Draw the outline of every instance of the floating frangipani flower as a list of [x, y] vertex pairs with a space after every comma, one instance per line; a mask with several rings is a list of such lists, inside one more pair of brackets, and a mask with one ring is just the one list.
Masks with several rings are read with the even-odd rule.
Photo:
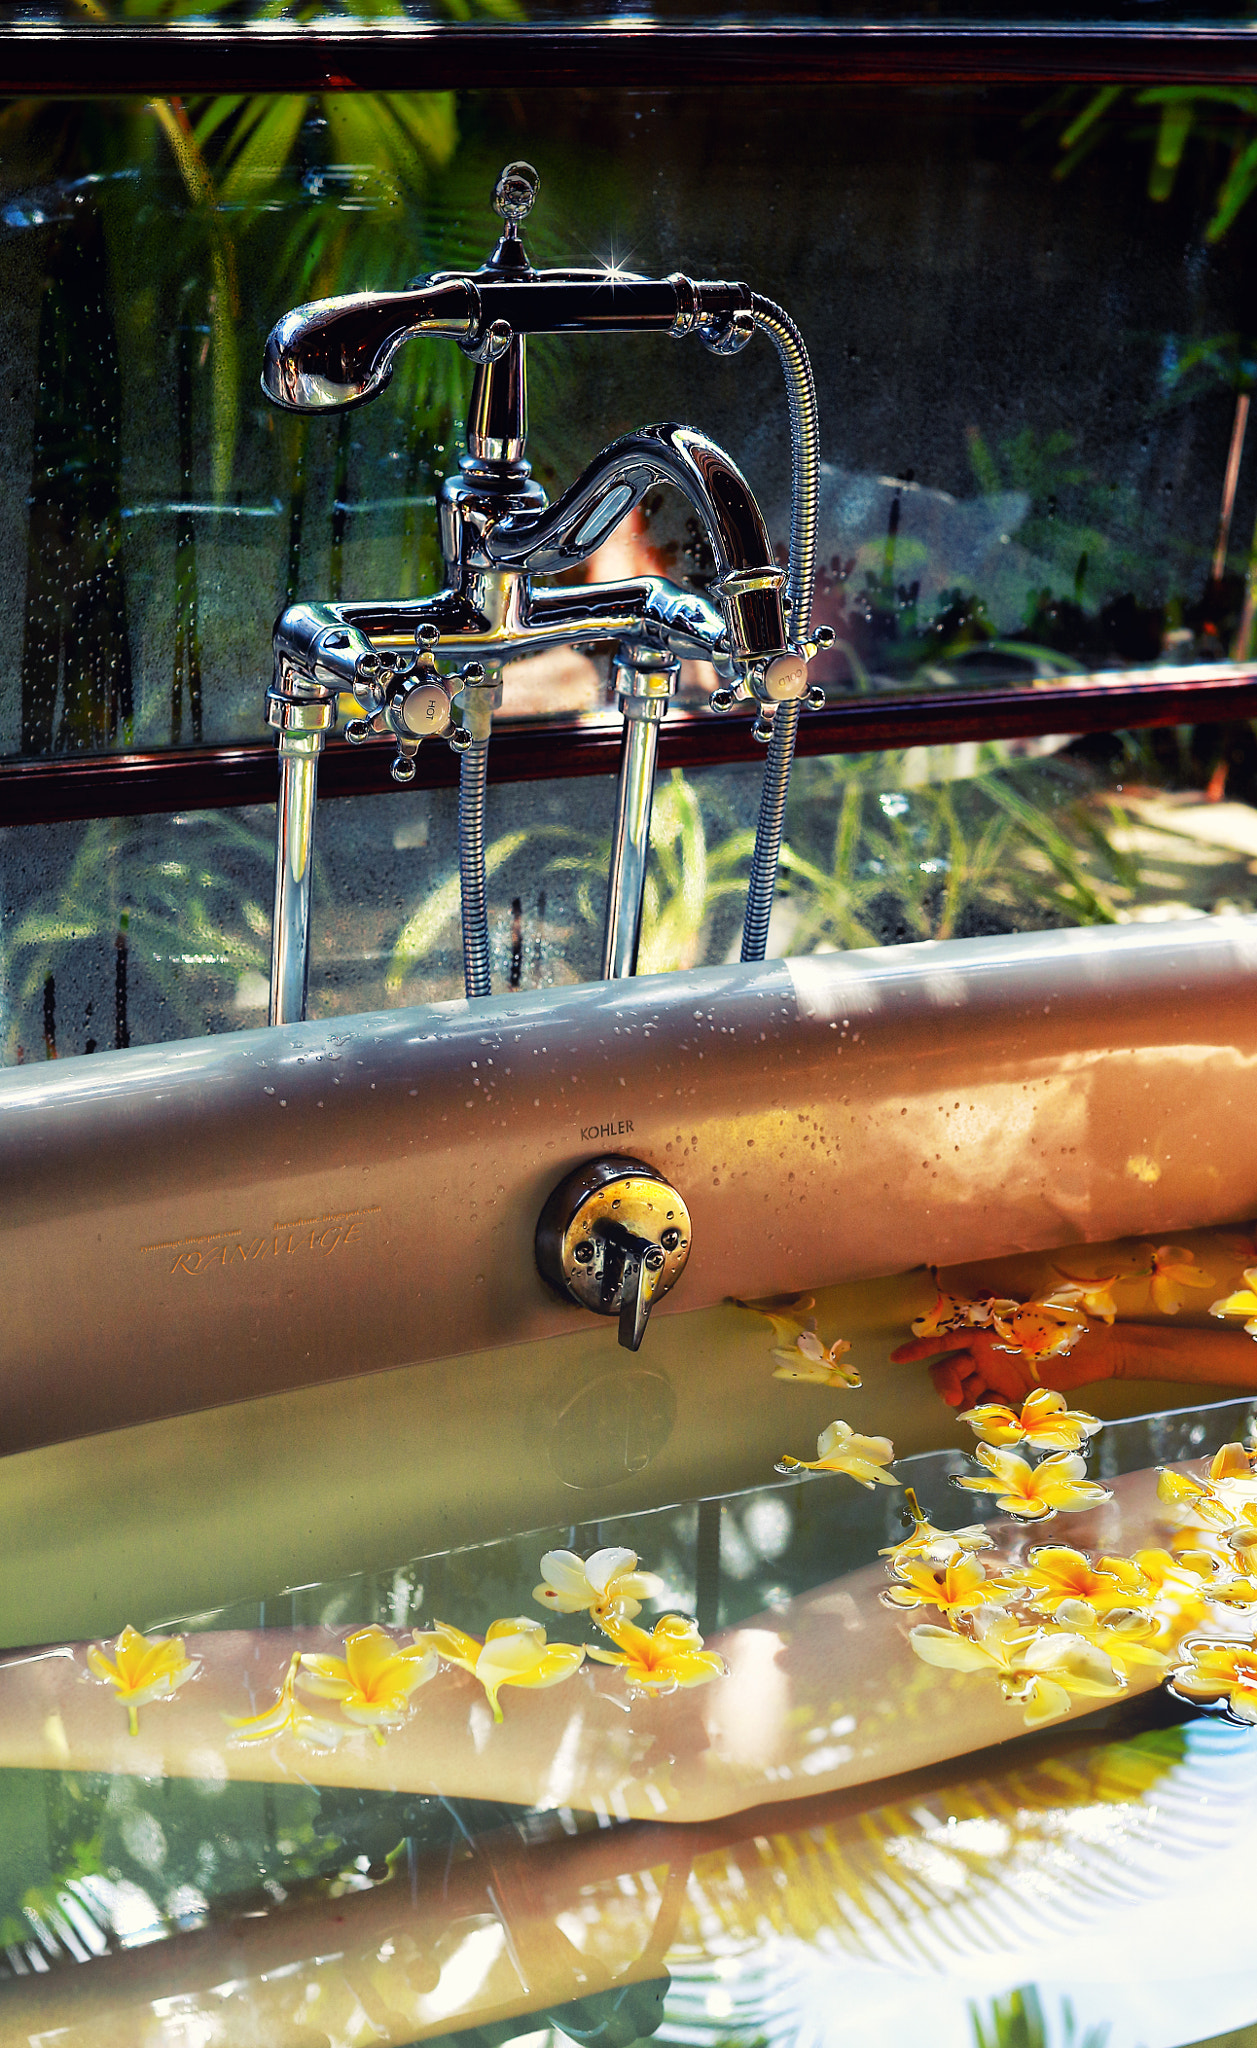
[[1175, 1315], [1187, 1301], [1191, 1291], [1212, 1287], [1214, 1276], [1196, 1264], [1192, 1252], [1182, 1247], [1166, 1245], [1155, 1248], [1147, 1247], [1150, 1263], [1146, 1270], [1153, 1304], [1164, 1314]]
[[[1222, 1491], [1222, 1497], [1228, 1499], [1257, 1498], [1257, 1484], [1254, 1480], [1254, 1464], [1257, 1459], [1257, 1453], [1251, 1453], [1239, 1442], [1230, 1442], [1220, 1447], [1211, 1460], [1209, 1478], [1212, 1485]], [[1224, 1483], [1241, 1481], [1239, 1488]]]
[[921, 1510], [914, 1489], [907, 1486], [904, 1490], [904, 1520], [911, 1524], [911, 1533], [898, 1543], [883, 1548], [878, 1554], [890, 1558], [892, 1569], [898, 1569], [902, 1562], [923, 1559], [938, 1565], [962, 1553], [991, 1548], [993, 1540], [983, 1524], [975, 1524], [950, 1532], [933, 1527]]
[[400, 1647], [384, 1629], [374, 1624], [347, 1637], [344, 1658], [322, 1653], [302, 1653], [296, 1681], [304, 1690], [320, 1698], [336, 1701], [348, 1720], [372, 1728], [381, 1742], [384, 1730], [401, 1726], [409, 1716], [411, 1693], [434, 1676], [439, 1665], [435, 1647], [418, 1635], [411, 1644]]
[[1225, 1536], [1224, 1540], [1246, 1572], [1257, 1571], [1257, 1502], [1245, 1502], [1238, 1509], [1235, 1520]]
[[1166, 1617], [1178, 1631], [1209, 1621], [1220, 1570], [1217, 1561], [1204, 1552], [1185, 1553], [1175, 1556], [1163, 1548], [1150, 1547], [1135, 1552], [1131, 1560], [1153, 1588], [1155, 1612]]
[[978, 1558], [959, 1550], [954, 1556], [939, 1565], [923, 1558], [902, 1560], [895, 1567], [897, 1578], [881, 1596], [886, 1604], [900, 1609], [931, 1606], [950, 1616], [973, 1612], [984, 1606], [1006, 1604], [1011, 1596], [1009, 1589], [988, 1577]]
[[497, 1691], [505, 1684], [544, 1690], [572, 1676], [582, 1663], [586, 1654], [584, 1646], [547, 1643], [545, 1627], [528, 1616], [494, 1621], [483, 1640], [436, 1619], [431, 1634], [415, 1633], [415, 1642], [430, 1644], [442, 1659], [467, 1671], [484, 1687], [496, 1723], [504, 1719]]
[[984, 1443], [1004, 1447], [1023, 1442], [1036, 1449], [1077, 1451], [1103, 1426], [1100, 1419], [1084, 1411], [1069, 1410], [1064, 1395], [1046, 1387], [1035, 1387], [1028, 1396], [1019, 1412], [1000, 1403], [989, 1403], [961, 1413], [957, 1420], [968, 1425]]
[[771, 1354], [778, 1362], [773, 1375], [777, 1379], [858, 1389], [862, 1383], [858, 1371], [842, 1362], [852, 1348], [849, 1341], [839, 1338], [827, 1348], [812, 1328], [799, 1332], [792, 1349], [778, 1348]]
[[[201, 1660], [188, 1658], [183, 1637], [148, 1637], [127, 1623], [115, 1643], [94, 1645], [87, 1650], [88, 1667], [94, 1679], [112, 1686], [117, 1700], [127, 1708], [130, 1734], [138, 1735], [138, 1709], [146, 1703], [169, 1696], [198, 1673]], [[112, 1659], [106, 1652], [108, 1647], [114, 1651]]]
[[572, 1551], [558, 1550], [545, 1553], [539, 1562], [543, 1583], [533, 1589], [536, 1601], [566, 1616], [587, 1610], [597, 1619], [611, 1610], [632, 1618], [640, 1612], [641, 1601], [660, 1596], [664, 1583], [652, 1573], [638, 1571], [638, 1555], [628, 1548], [610, 1547], [596, 1550], [584, 1561]]
[[1078, 1308], [1110, 1325], [1114, 1322], [1118, 1308], [1111, 1289], [1121, 1280], [1132, 1277], [1119, 1272], [1104, 1276], [1076, 1275], [1058, 1267], [1054, 1269], [1066, 1284], [1053, 1289], [1047, 1299], [1052, 1304]]
[[695, 1620], [677, 1615], [664, 1615], [650, 1633], [629, 1621], [614, 1616], [598, 1624], [618, 1647], [613, 1651], [591, 1646], [588, 1655], [602, 1663], [618, 1666], [631, 1689], [657, 1695], [705, 1684], [726, 1674], [726, 1665], [717, 1652], [706, 1650]]
[[1001, 1573], [1000, 1584], [1024, 1596], [1040, 1611], [1053, 1616], [1064, 1602], [1085, 1602], [1101, 1616], [1116, 1610], [1130, 1610], [1154, 1598], [1154, 1587], [1133, 1561], [1119, 1557], [1103, 1557], [1096, 1566], [1085, 1553], [1065, 1546], [1043, 1546], [1031, 1552], [1027, 1564]]
[[226, 1717], [232, 1730], [229, 1740], [232, 1745], [246, 1746], [290, 1735], [323, 1748], [331, 1748], [351, 1734], [351, 1729], [317, 1717], [296, 1697], [295, 1684], [303, 1653], [296, 1651], [292, 1655], [277, 1698], [270, 1707], [255, 1715], [244, 1717]]
[[1229, 1718], [1245, 1724], [1257, 1723], [1257, 1647], [1208, 1639], [1189, 1639], [1181, 1645], [1183, 1660], [1172, 1672], [1168, 1680], [1169, 1689], [1193, 1704], [1220, 1706]]
[[815, 1295], [801, 1293], [776, 1295], [756, 1300], [733, 1298], [733, 1304], [770, 1322], [774, 1345], [788, 1348], [794, 1345], [800, 1336], [814, 1329], [814, 1320], [808, 1319], [815, 1306]]
[[1213, 1488], [1189, 1475], [1162, 1468], [1158, 1473], [1157, 1496], [1160, 1501], [1209, 1524], [1224, 1528], [1229, 1527], [1234, 1518], [1232, 1509]]
[[992, 1314], [991, 1327], [1000, 1340], [995, 1348], [1025, 1357], [1032, 1361], [1044, 1360], [1067, 1353], [1087, 1331], [1088, 1326], [1079, 1309], [1053, 1301], [1031, 1301], [1006, 1309], [1001, 1303], [1000, 1312]]
[[1023, 1706], [1026, 1726], [1039, 1727], [1068, 1713], [1073, 1696], [1114, 1698], [1126, 1683], [1110, 1657], [1079, 1634], [1026, 1627], [1000, 1611], [987, 1608], [974, 1615], [972, 1636], [928, 1623], [911, 1629], [909, 1639], [916, 1655], [933, 1666], [965, 1672], [988, 1672], [998, 1677], [1006, 1698]]
[[[932, 1309], [911, 1322], [912, 1334], [918, 1338], [949, 1334], [959, 1329], [989, 1326], [995, 1298], [988, 1294], [970, 1298], [952, 1295], [940, 1289], [935, 1269], [929, 1269], [938, 1294]], [[1009, 1301], [997, 1304], [1010, 1310], [1016, 1307], [1016, 1302]]]
[[1087, 1601], [1070, 1599], [1061, 1602], [1056, 1611], [1055, 1622], [1068, 1633], [1081, 1638], [1106, 1656], [1120, 1675], [1126, 1677], [1131, 1667], [1144, 1666], [1164, 1671], [1170, 1661], [1170, 1652], [1159, 1645], [1160, 1625], [1154, 1617], [1128, 1609], [1115, 1609], [1102, 1616]]
[[901, 1484], [884, 1469], [894, 1458], [893, 1444], [888, 1438], [857, 1435], [845, 1421], [835, 1420], [818, 1437], [816, 1460], [804, 1461], [784, 1453], [775, 1470], [786, 1472], [798, 1469], [843, 1473], [870, 1489], [878, 1483], [896, 1486]]
[[1162, 1468], [1158, 1475], [1157, 1493], [1160, 1500], [1214, 1529], [1229, 1530], [1247, 1509], [1257, 1507], [1257, 1476], [1253, 1468], [1257, 1453], [1251, 1453], [1237, 1442], [1222, 1446], [1212, 1459], [1208, 1479], [1200, 1480], [1193, 1475]]
[[1244, 1316], [1248, 1318], [1243, 1325], [1246, 1333], [1257, 1339], [1257, 1267], [1246, 1268], [1243, 1274], [1244, 1286], [1228, 1296], [1215, 1301], [1210, 1305], [1209, 1314], [1215, 1317]]
[[1086, 1461], [1080, 1454], [1056, 1454], [1033, 1466], [1016, 1453], [981, 1444], [974, 1453], [978, 1461], [985, 1466], [991, 1478], [957, 1477], [953, 1483], [964, 1489], [998, 1495], [997, 1506], [1018, 1519], [1030, 1521], [1041, 1520], [1057, 1512], [1080, 1512], [1112, 1499], [1111, 1491], [1086, 1478]]
[[1035, 1360], [1063, 1354], [1087, 1331], [1087, 1322], [1077, 1307], [1062, 1300], [1059, 1289], [1050, 1299], [1022, 1302], [985, 1293], [969, 1298], [950, 1295], [940, 1289], [933, 1308], [910, 1325], [916, 1337], [944, 1335], [966, 1327], [991, 1329], [1000, 1339], [998, 1348]]

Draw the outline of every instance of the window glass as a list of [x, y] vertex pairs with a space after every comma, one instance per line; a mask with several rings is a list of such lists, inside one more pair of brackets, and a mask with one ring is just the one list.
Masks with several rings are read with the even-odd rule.
[[[434, 494], [458, 455], [471, 367], [453, 343], [410, 344], [385, 394], [364, 409], [306, 419], [276, 412], [257, 383], [266, 331], [295, 302], [482, 262], [495, 237], [488, 193], [505, 158], [527, 154], [543, 177], [526, 240], [537, 263], [594, 262], [746, 280], [794, 314], [814, 357], [824, 458], [817, 613], [840, 640], [820, 671], [839, 689], [1052, 673], [1247, 653], [1253, 612], [1245, 581], [1257, 494], [1246, 416], [1252, 349], [1248, 99], [1134, 92], [799, 90], [751, 93], [336, 96], [139, 102], [11, 102], [0, 117], [0, 260], [9, 402], [1, 428], [0, 592], [14, 626], [0, 655], [0, 750], [30, 755], [261, 737], [271, 621], [286, 598], [411, 596], [440, 581]], [[788, 534], [788, 439], [777, 359], [762, 338], [732, 361], [657, 337], [539, 341], [531, 346], [531, 459], [553, 495], [614, 435], [660, 417], [699, 423], [746, 467], [780, 547]], [[711, 566], [681, 502], [661, 491], [598, 552], [592, 576], [648, 566], [701, 580]], [[571, 654], [518, 665], [503, 714], [596, 707], [606, 662]]]
[[[1097, 738], [914, 748], [900, 754], [798, 761], [769, 939], [770, 956], [1079, 925], [1257, 910], [1257, 748], [1242, 725]], [[258, 807], [10, 829], [0, 836], [3, 1061], [10, 1064], [265, 1024], [275, 811]], [[455, 791], [393, 792], [321, 804], [317, 825], [309, 1015], [347, 1015], [462, 995]], [[490, 786], [486, 834], [492, 983], [497, 992], [592, 980], [599, 976], [614, 781], [598, 778]], [[656, 790], [640, 971], [661, 972], [737, 958], [760, 784], [757, 765], [664, 773]]]
[[[272, 621], [286, 599], [408, 597], [440, 583], [435, 494], [459, 455], [472, 367], [453, 343], [410, 344], [375, 404], [307, 419], [275, 411], [256, 381], [268, 328], [299, 301], [481, 263], [498, 227], [488, 196], [504, 160], [535, 160], [543, 187], [524, 233], [533, 258], [745, 279], [796, 317], [816, 366], [823, 462], [816, 616], [837, 638], [815, 666], [831, 697], [1242, 659], [1252, 654], [1257, 465], [1247, 419], [1254, 343], [1250, 108], [1242, 90], [764, 88], [756, 92], [343, 95], [103, 102], [12, 100], [0, 113], [0, 348], [10, 393], [0, 419], [0, 591], [11, 628], [0, 647], [0, 754], [24, 759], [262, 741]], [[1243, 726], [1019, 755], [1010, 746], [798, 766], [773, 951], [1249, 905], [1251, 738]], [[271, 813], [261, 810], [6, 830], [0, 838], [6, 1060], [261, 1022], [269, 913]], [[354, 1010], [458, 992], [453, 797], [397, 794], [378, 745], [379, 796], [320, 807], [311, 1008]], [[724, 444], [750, 476], [780, 551], [789, 529], [789, 446], [779, 364], [762, 337], [732, 360], [659, 337], [544, 339], [530, 345], [531, 460], [552, 497], [614, 436], [654, 419], [692, 420]], [[610, 786], [559, 782], [491, 789], [494, 985], [596, 974]], [[759, 775], [753, 765], [661, 783], [643, 961], [655, 969], [725, 956], [735, 940]], [[701, 584], [712, 568], [684, 502], [661, 489], [596, 554], [592, 577], [651, 571]], [[509, 664], [501, 716], [608, 715], [605, 650]], [[703, 715], [712, 671], [691, 663], [681, 697]]]

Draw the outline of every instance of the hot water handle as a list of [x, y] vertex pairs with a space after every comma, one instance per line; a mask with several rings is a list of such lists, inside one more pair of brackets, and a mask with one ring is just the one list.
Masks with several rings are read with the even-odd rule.
[[663, 1176], [645, 1162], [623, 1156], [603, 1156], [580, 1165], [553, 1190], [539, 1217], [535, 1242], [537, 1269], [559, 1294], [597, 1314], [619, 1317], [619, 1343], [633, 1351], [639, 1349], [653, 1305], [674, 1287], [687, 1262], [691, 1243], [690, 1216], [684, 1200]]

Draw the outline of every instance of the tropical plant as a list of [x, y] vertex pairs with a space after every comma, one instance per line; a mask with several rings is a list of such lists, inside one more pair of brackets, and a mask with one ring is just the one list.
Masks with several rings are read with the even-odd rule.
[[[1152, 86], [1137, 91], [1113, 84], [1090, 93], [1059, 135], [1061, 155], [1053, 176], [1063, 180], [1114, 134], [1151, 145], [1147, 190], [1152, 199], [1165, 202], [1173, 191], [1190, 143], [1194, 141], [1216, 161], [1227, 163], [1214, 193], [1212, 214], [1205, 230], [1205, 240], [1213, 245], [1224, 237], [1257, 189], [1257, 89], [1236, 83]], [[1071, 88], [1065, 99], [1075, 104], [1085, 88]]]
[[[18, 917], [6, 939], [2, 964], [12, 1016], [6, 1034], [8, 1059], [33, 1056], [31, 1020], [42, 998], [44, 1054], [80, 1050], [64, 1026], [66, 969], [85, 952], [102, 963], [112, 955], [113, 1045], [129, 1044], [131, 1007], [165, 1010], [169, 1036], [195, 1035], [207, 1029], [207, 1015], [227, 1013], [240, 976], [267, 968], [270, 912], [261, 902], [269, 890], [274, 844], [230, 811], [185, 820], [179, 843], [158, 858], [144, 821], [100, 819], [86, 825], [67, 868], [48, 892]], [[111, 1041], [103, 1006], [85, 1050]], [[88, 1001], [86, 1029], [91, 1031], [95, 997]], [[58, 1046], [58, 987], [61, 994], [61, 1042]]]
[[782, 849], [783, 899], [792, 909], [791, 951], [874, 945], [893, 939], [953, 938], [973, 929], [1011, 929], [1118, 921], [1122, 896], [1139, 879], [1135, 864], [1112, 842], [1111, 829], [1122, 817], [1093, 798], [1090, 778], [1076, 764], [1058, 759], [1012, 766], [993, 747], [968, 778], [904, 787], [901, 763], [884, 756], [800, 763], [789, 841]]
[[[242, 305], [282, 304], [386, 277], [402, 283], [429, 242], [417, 214], [433, 175], [450, 167], [458, 139], [453, 93], [326, 93], [111, 102], [14, 100], [0, 114], [0, 157], [23, 164], [38, 186], [17, 201], [17, 213], [45, 236], [49, 276], [40, 331], [23, 667], [22, 747], [29, 754], [105, 745], [135, 737], [130, 614], [123, 567], [120, 491], [122, 370], [149, 383], [158, 418], [175, 390], [181, 497], [177, 508], [171, 738], [183, 738], [185, 698], [194, 741], [203, 722], [193, 452], [206, 447], [210, 506], [229, 510], [254, 349], [243, 347]], [[423, 452], [458, 404], [466, 371], [456, 351], [410, 351], [397, 385], [409, 419], [402, 498], [415, 499]], [[307, 481], [308, 423], [294, 419], [279, 426], [288, 521], [287, 584], [290, 594], [300, 573]], [[75, 0], [75, 12], [94, 20], [164, 21], [222, 10], [177, 0]], [[331, 574], [336, 582], [343, 548], [349, 436], [342, 423], [336, 445]], [[449, 13], [514, 16], [516, 0], [441, 0]], [[414, 507], [401, 532], [403, 585], [417, 573]], [[347, 15], [401, 16], [402, 0], [358, 0]], [[170, 378], [150, 335], [158, 309], [174, 357]], [[285, 18], [325, 17], [336, 8], [306, 4], [284, 9]], [[168, 184], [159, 220], [152, 209], [165, 172]], [[194, 414], [203, 407], [209, 431], [193, 433]], [[276, 237], [276, 214], [287, 215], [286, 232]]]

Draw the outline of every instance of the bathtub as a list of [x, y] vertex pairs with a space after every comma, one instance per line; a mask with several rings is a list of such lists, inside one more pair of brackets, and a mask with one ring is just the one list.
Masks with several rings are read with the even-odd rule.
[[[0, 1074], [4, 1318], [0, 1344], [0, 1506], [15, 1549], [0, 1609], [0, 1641], [98, 1634], [140, 1614], [182, 1612], [541, 1524], [596, 1524], [600, 1517], [760, 1484], [775, 1459], [840, 1414], [913, 1453], [951, 1441], [953, 1425], [921, 1369], [888, 1369], [885, 1355], [933, 1296], [926, 1269], [1232, 1222], [1257, 1211], [1257, 919], [1224, 919], [914, 945], [455, 1003], [93, 1056]], [[560, 1300], [536, 1272], [533, 1231], [549, 1190], [579, 1162], [606, 1152], [646, 1158], [685, 1196], [693, 1222], [693, 1255], [635, 1355], [618, 1348], [615, 1324]], [[782, 1384], [765, 1366], [765, 1325], [729, 1300], [820, 1288], [822, 1316], [854, 1340], [864, 1392]], [[1109, 1413], [1164, 1406], [1170, 1393], [1129, 1384], [1111, 1395]]]

